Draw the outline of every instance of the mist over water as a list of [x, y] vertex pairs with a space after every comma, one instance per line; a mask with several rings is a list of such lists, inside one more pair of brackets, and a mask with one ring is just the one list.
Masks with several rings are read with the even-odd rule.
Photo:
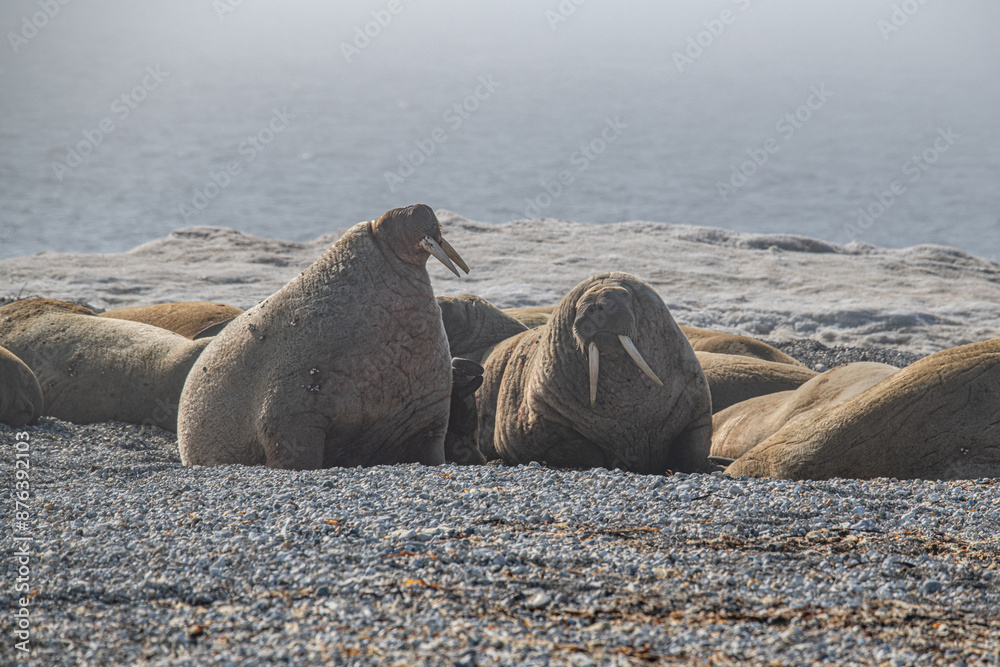
[[678, 3], [520, 0], [501, 3], [437, 2], [350, 2], [231, 0], [16, 2], [0, 5], [0, 258], [45, 251], [119, 252], [186, 226], [219, 225], [266, 237], [304, 241], [405, 204], [422, 202], [492, 223], [540, 215], [594, 223], [647, 220], [804, 235], [842, 243], [854, 239], [889, 247], [938, 242], [992, 259], [1000, 258], [1000, 89], [1000, 7], [988, 0], [863, 1], [721, 0]]

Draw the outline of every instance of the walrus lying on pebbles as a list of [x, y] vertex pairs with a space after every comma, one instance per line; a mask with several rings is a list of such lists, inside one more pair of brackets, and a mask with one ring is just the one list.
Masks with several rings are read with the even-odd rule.
[[691, 343], [694, 350], [713, 353], [743, 356], [760, 359], [766, 361], [804, 367], [802, 363], [789, 355], [763, 342], [750, 337], [720, 332], [712, 330], [681, 326], [682, 331]]
[[695, 353], [703, 369], [711, 390], [713, 411], [717, 413], [733, 405], [757, 396], [795, 389], [817, 375], [817, 373], [803, 366], [763, 360], [747, 356], [715, 353], [699, 351]]
[[853, 398], [816, 413], [808, 419], [795, 419], [728, 466], [726, 474], [793, 479], [866, 478], [884, 477], [947, 480], [1000, 477], [1000, 338], [948, 349], [919, 360]]
[[526, 330], [527, 326], [503, 312], [487, 300], [472, 294], [462, 294], [457, 296], [439, 296], [436, 301], [441, 309], [443, 322], [452, 356], [470, 359], [482, 363], [496, 344]]
[[529, 328], [545, 325], [548, 321], [555, 308], [554, 306], [541, 306], [537, 307], [511, 308], [503, 309], [504, 313], [516, 319]]
[[452, 385], [452, 357], [425, 263], [431, 254], [458, 275], [453, 262], [468, 271], [460, 256], [442, 237], [439, 223], [430, 207], [419, 205], [386, 212], [380, 219], [352, 226], [321, 258], [269, 298], [233, 320], [211, 342], [183, 389], [179, 420], [179, 450], [185, 465], [257, 464], [294, 469], [418, 462], [428, 464], [443, 464]]
[[98, 317], [88, 308], [50, 299], [27, 299], [0, 306], [0, 343], [23, 360], [36, 375], [44, 397], [44, 414], [75, 423], [82, 424], [113, 420], [136, 424], [151, 424], [170, 431], [176, 430], [178, 401], [188, 372], [209, 341], [190, 340], [164, 329], [137, 322]]
[[795, 419], [811, 419], [817, 412], [850, 399], [872, 387], [899, 370], [887, 364], [868, 362], [857, 362], [834, 368], [814, 377], [796, 389], [758, 396], [736, 404], [716, 413], [713, 418], [712, 456], [736, 459]]
[[243, 312], [241, 309], [221, 303], [195, 301], [197, 302], [178, 302], [156, 305], [121, 308], [97, 314], [102, 317], [140, 322], [166, 329], [193, 340], [199, 333], [214, 325], [231, 320]]
[[657, 293], [643, 281], [624, 273], [602, 273], [581, 283], [559, 303], [546, 326], [523, 333], [498, 345], [485, 363], [484, 383], [479, 393], [480, 449], [487, 459], [501, 457], [508, 463], [544, 462], [557, 467], [617, 467], [641, 473], [662, 473], [668, 470], [694, 471], [710, 469], [711, 403], [706, 379], [690, 346]]
[[36, 422], [43, 412], [43, 395], [35, 375], [23, 361], [4, 347], [0, 347], [0, 423], [14, 427], [18, 427]]

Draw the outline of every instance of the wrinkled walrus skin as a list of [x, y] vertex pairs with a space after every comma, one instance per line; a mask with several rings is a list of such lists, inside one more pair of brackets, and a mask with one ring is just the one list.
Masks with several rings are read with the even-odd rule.
[[495, 345], [528, 329], [521, 322], [505, 313], [483, 298], [472, 294], [463, 294], [456, 296], [438, 296], [437, 301], [441, 309], [443, 321], [452, 356], [470, 359], [481, 364]]
[[1000, 476], [1000, 338], [948, 349], [921, 359], [851, 399], [833, 406], [807, 419], [795, 419], [726, 468], [727, 474], [792, 479], [877, 478], [957, 480]]
[[82, 424], [114, 420], [134, 424], [151, 424], [170, 431], [176, 430], [179, 399], [187, 374], [209, 341], [192, 341], [172, 332], [143, 323], [98, 317], [87, 308], [49, 299], [27, 299], [0, 306], [0, 343], [23, 360], [36, 375], [44, 397], [44, 414], [70, 422]]
[[736, 459], [772, 435], [794, 419], [805, 419], [833, 405], [848, 400], [872, 387], [899, 370], [894, 366], [871, 362], [856, 362], [834, 368], [814, 377], [796, 389], [758, 396], [736, 404], [716, 413], [713, 418], [712, 456]]
[[147, 306], [126, 307], [97, 314], [101, 317], [141, 322], [165, 329], [191, 339], [208, 327], [233, 318], [242, 313], [241, 309], [221, 303], [197, 301], [193, 302], [178, 302]]
[[16, 428], [35, 423], [42, 414], [44, 404], [42, 391], [34, 374], [22, 360], [5, 348], [0, 347], [0, 423]]
[[[480, 419], [480, 450], [487, 459], [500, 458], [511, 464], [539, 461], [557, 467], [616, 467], [640, 473], [710, 470], [711, 404], [707, 383], [696, 357], [659, 295], [643, 281], [624, 273], [604, 273], [578, 284], [559, 304], [547, 324], [498, 344], [485, 364], [484, 383], [478, 395]], [[647, 369], [625, 349], [631, 343]]]
[[467, 270], [457, 253], [442, 238], [439, 222], [430, 207], [419, 205], [387, 212], [380, 219], [352, 226], [320, 259], [266, 300], [236, 318], [212, 340], [184, 387], [179, 415], [179, 449], [184, 465], [263, 464], [276, 468], [303, 469], [416, 462], [433, 465], [443, 463], [452, 384], [452, 357], [425, 263], [431, 253], [449, 266], [452, 260]]

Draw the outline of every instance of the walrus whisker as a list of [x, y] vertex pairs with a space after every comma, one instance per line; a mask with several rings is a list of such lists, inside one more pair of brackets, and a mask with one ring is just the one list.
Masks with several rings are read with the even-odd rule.
[[625, 350], [640, 369], [659, 386], [663, 386], [662, 381], [656, 375], [646, 362], [636, 347], [633, 341], [628, 336], [620, 335], [618, 337]]
[[425, 236], [419, 245], [453, 272], [457, 277], [462, 277], [455, 265], [436, 241], [429, 236]]
[[589, 345], [589, 365], [590, 387], [590, 403], [592, 408], [595, 405], [597, 392], [599, 369], [599, 358], [600, 354], [597, 346], [593, 341]]
[[457, 251], [442, 237], [440, 244], [441, 247], [450, 258], [468, 275], [470, 271], [468, 266]]

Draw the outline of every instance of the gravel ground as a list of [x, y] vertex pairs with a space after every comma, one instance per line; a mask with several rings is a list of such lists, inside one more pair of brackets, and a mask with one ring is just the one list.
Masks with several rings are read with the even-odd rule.
[[[806, 482], [735, 479], [720, 475], [643, 476], [613, 471], [556, 471], [537, 466], [425, 467], [415, 465], [299, 472], [235, 466], [189, 469], [180, 465], [173, 433], [115, 423], [80, 426], [46, 418], [28, 430], [31, 493], [26, 527], [14, 523], [15, 430], [0, 425], [4, 566], [0, 605], [0, 663], [26, 658], [15, 649], [17, 546], [12, 537], [30, 534], [30, 664], [468, 664], [859, 664], [1000, 664], [1000, 484], [990, 480], [945, 483], [895, 480]], [[821, 363], [834, 363], [835, 349]]]
[[777, 348], [818, 372], [822, 372], [837, 366], [858, 362], [879, 362], [903, 368], [920, 359], [921, 355], [886, 348], [872, 347], [857, 347], [839, 346], [829, 347], [817, 341], [809, 340], [775, 341], [766, 339], [760, 339]]

